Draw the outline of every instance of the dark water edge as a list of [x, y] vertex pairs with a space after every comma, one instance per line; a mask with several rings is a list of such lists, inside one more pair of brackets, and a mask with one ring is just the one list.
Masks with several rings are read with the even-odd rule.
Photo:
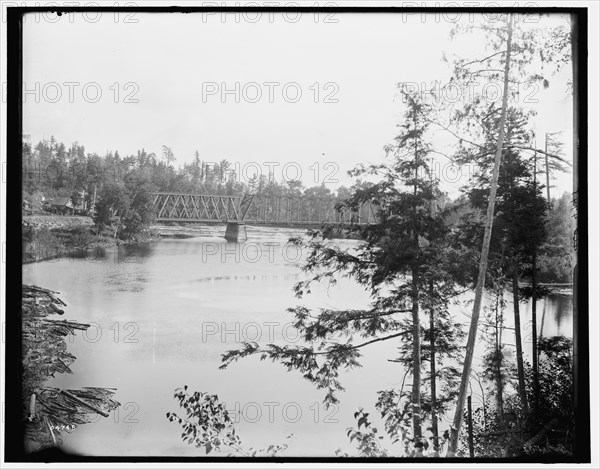
[[29, 243], [23, 243], [24, 251], [22, 261], [23, 265], [47, 261], [71, 258], [76, 259], [86, 258], [95, 253], [111, 249], [115, 249], [121, 246], [136, 246], [149, 243], [155, 241], [159, 241], [162, 237], [152, 237], [143, 240], [129, 241], [116, 240], [108, 238], [103, 238], [83, 247], [72, 247], [68, 245], [64, 245], [57, 248], [53, 246], [49, 249], [41, 249], [41, 255], [31, 256], [26, 251]]

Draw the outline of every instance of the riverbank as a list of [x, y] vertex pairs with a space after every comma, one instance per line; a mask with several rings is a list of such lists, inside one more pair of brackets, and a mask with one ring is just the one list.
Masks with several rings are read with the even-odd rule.
[[131, 240], [124, 241], [114, 237], [114, 233], [109, 227], [100, 232], [97, 231], [91, 218], [86, 216], [34, 215], [23, 217], [22, 225], [23, 233], [22, 259], [24, 264], [67, 257], [80, 257], [90, 250], [113, 248], [121, 244], [134, 244], [151, 241], [159, 237], [152, 230]]
[[[23, 245], [22, 258], [24, 264], [68, 257], [79, 258], [96, 249], [113, 249], [120, 245], [133, 245], [165, 239], [213, 238], [221, 238], [225, 236], [226, 224], [202, 223], [182, 223], [156, 224], [151, 226], [148, 231], [131, 239], [126, 241], [115, 238], [113, 230], [109, 227], [98, 233], [92, 219], [86, 216], [67, 216], [44, 214], [23, 216]], [[265, 234], [285, 238], [282, 242], [286, 242], [289, 237], [296, 236], [306, 231], [307, 227], [281, 226], [247, 225], [248, 233], [251, 238]], [[328, 239], [348, 239], [352, 237], [342, 231], [329, 233]]]

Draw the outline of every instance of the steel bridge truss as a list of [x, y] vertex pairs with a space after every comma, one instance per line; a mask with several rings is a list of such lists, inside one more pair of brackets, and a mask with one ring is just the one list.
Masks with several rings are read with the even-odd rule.
[[373, 205], [366, 203], [359, 210], [340, 212], [335, 209], [336, 200], [332, 199], [301, 196], [282, 196], [248, 195], [244, 196], [204, 195], [173, 193], [154, 193], [153, 197], [158, 221], [221, 222], [230, 222], [262, 224], [310, 225], [333, 224], [370, 224], [377, 223], [377, 218]]
[[157, 220], [166, 221], [180, 221], [185, 220], [190, 221], [221, 222], [241, 221], [242, 219], [240, 208], [241, 197], [229, 196], [218, 196], [202, 195], [167, 193], [157, 193], [152, 195], [154, 196], [154, 204], [156, 211]]

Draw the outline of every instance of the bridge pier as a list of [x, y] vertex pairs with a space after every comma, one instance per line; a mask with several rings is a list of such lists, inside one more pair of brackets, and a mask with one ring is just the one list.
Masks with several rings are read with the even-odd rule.
[[247, 239], [247, 235], [246, 228], [245, 224], [236, 222], [227, 223], [225, 234], [225, 239], [229, 241], [238, 242], [245, 242]]

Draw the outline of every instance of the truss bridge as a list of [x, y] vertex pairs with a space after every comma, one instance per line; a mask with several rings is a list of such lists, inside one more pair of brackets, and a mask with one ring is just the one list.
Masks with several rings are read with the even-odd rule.
[[303, 196], [279, 196], [257, 195], [234, 196], [220, 195], [207, 195], [159, 192], [153, 194], [157, 222], [190, 222], [227, 223], [226, 238], [237, 239], [245, 237], [245, 228], [243, 228], [243, 237], [240, 233], [243, 224], [282, 226], [320, 226], [324, 224], [342, 225], [351, 224], [370, 224], [377, 223], [377, 217], [373, 206], [368, 202], [355, 211], [338, 211], [334, 209], [338, 199]]

